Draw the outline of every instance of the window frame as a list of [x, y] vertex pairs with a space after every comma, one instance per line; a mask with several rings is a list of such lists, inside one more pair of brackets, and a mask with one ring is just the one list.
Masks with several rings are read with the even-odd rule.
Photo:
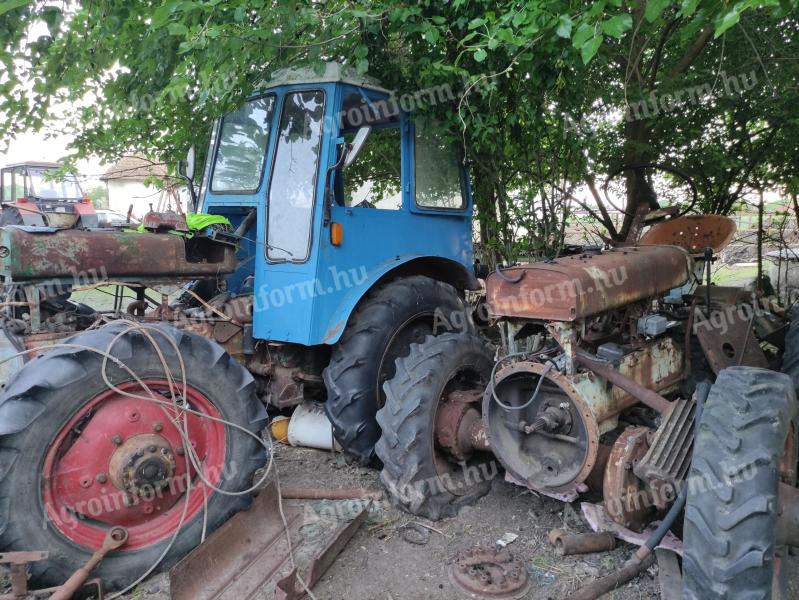
[[[247, 99], [245, 104], [221, 118], [216, 125], [216, 138], [214, 142], [213, 155], [213, 160], [208, 178], [207, 193], [216, 196], [239, 195], [252, 195], [258, 192], [262, 188], [273, 134], [275, 114], [275, 110], [278, 106], [280, 98], [274, 91], [269, 91], [252, 97]], [[244, 107], [244, 105], [254, 102], [271, 96], [273, 101], [272, 108], [272, 114], [269, 121], [269, 130], [263, 152], [263, 158], [258, 183], [254, 189], [238, 190], [225, 190], [219, 191], [213, 189], [213, 182], [216, 169], [225, 121], [229, 115]]]
[[[314, 226], [316, 219], [316, 210], [318, 201], [323, 150], [325, 146], [325, 125], [327, 121], [328, 95], [326, 87], [312, 87], [285, 90], [279, 97], [279, 104], [276, 118], [277, 123], [272, 133], [274, 137], [274, 143], [270, 145], [271, 155], [269, 170], [268, 185], [264, 191], [264, 203], [266, 210], [264, 222], [264, 256], [267, 264], [304, 264], [311, 260], [314, 240]], [[285, 258], [275, 259], [269, 256], [269, 248], [271, 244], [269, 237], [269, 216], [272, 210], [271, 191], [274, 180], [274, 171], [280, 145], [280, 127], [286, 102], [286, 98], [294, 94], [299, 94], [319, 91], [322, 95], [322, 119], [320, 137], [314, 179], [314, 191], [309, 218], [310, 224], [305, 257], [301, 260], [293, 258]]]

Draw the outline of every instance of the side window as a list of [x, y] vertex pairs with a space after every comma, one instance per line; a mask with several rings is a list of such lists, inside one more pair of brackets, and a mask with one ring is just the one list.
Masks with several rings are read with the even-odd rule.
[[274, 96], [270, 95], [252, 100], [239, 109], [224, 118], [219, 136], [219, 145], [211, 182], [211, 191], [216, 192], [255, 192], [259, 187], [265, 156], [274, 101]]
[[3, 201], [7, 202], [11, 202], [15, 201], [12, 188], [12, 175], [10, 171], [2, 171], [2, 181], [0, 185], [2, 185], [2, 195]]
[[459, 154], [456, 147], [427, 131], [423, 126], [417, 125], [414, 144], [415, 180], [415, 193], [417, 206], [424, 208], [454, 210], [459, 210], [465, 208], [460, 173]]
[[[348, 207], [371, 208], [389, 210], [398, 210], [402, 208], [401, 163], [401, 136], [399, 127], [385, 127], [372, 130], [355, 163], [343, 171], [343, 204]], [[344, 135], [346, 141], [351, 143], [354, 133]]]

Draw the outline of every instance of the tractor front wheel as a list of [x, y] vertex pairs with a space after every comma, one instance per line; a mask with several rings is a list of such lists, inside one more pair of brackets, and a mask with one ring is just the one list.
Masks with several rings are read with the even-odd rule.
[[369, 293], [353, 313], [341, 338], [333, 350], [329, 365], [323, 373], [327, 392], [326, 412], [333, 425], [334, 436], [345, 452], [358, 459], [361, 464], [368, 465], [375, 462], [374, 446], [380, 436], [380, 429], [375, 419], [376, 412], [386, 402], [382, 384], [394, 376], [396, 359], [407, 355], [411, 343], [420, 343], [430, 334], [436, 335], [452, 328], [471, 329], [472, 325], [464, 304], [453, 286], [424, 276], [413, 276], [393, 280]]
[[448, 333], [435, 337], [429, 336], [423, 344], [412, 344], [408, 355], [397, 360], [396, 375], [385, 383], [386, 403], [376, 415], [383, 433], [376, 447], [377, 454], [383, 462], [381, 477], [395, 504], [404, 511], [433, 520], [454, 516], [461, 507], [489, 492], [491, 481], [499, 469], [491, 454], [480, 450], [463, 451], [459, 442], [462, 423], [480, 421], [482, 392], [487, 387], [493, 361], [492, 353], [477, 335]]
[[[60, 585], [100, 547], [107, 532], [116, 525], [128, 529], [128, 542], [119, 550], [108, 555], [93, 572], [111, 589], [121, 589], [153, 567], [168, 568], [200, 542], [203, 531], [209, 533], [250, 502], [250, 494], [234, 495], [253, 486], [253, 474], [264, 462], [264, 450], [257, 439], [220, 422], [226, 420], [257, 435], [260, 416], [253, 377], [211, 340], [163, 325], [136, 326], [126, 322], [79, 334], [25, 365], [11, 382], [0, 399], [0, 549], [5, 550], [49, 550], [49, 559], [30, 566], [35, 587]], [[135, 376], [109, 359], [104, 368], [104, 352], [124, 363]], [[162, 358], [172, 376], [166, 374]]]

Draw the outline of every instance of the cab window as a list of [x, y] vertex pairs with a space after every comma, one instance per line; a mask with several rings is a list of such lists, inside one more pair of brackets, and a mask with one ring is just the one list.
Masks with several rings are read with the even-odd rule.
[[466, 207], [462, 190], [461, 173], [458, 148], [423, 125], [417, 125], [414, 143], [415, 181], [415, 193], [417, 206], [430, 209], [461, 210]]
[[253, 193], [259, 188], [264, 163], [274, 104], [274, 95], [269, 95], [249, 101], [239, 109], [224, 118], [219, 135], [219, 143], [211, 183], [211, 192]]

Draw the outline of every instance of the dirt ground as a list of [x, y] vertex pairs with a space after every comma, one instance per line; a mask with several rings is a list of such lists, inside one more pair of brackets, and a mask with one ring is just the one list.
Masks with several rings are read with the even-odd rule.
[[[533, 585], [524, 599], [561, 599], [583, 584], [619, 568], [635, 548], [623, 542], [611, 552], [568, 557], [556, 557], [546, 535], [555, 526], [578, 532], [590, 531], [580, 516], [579, 502], [569, 505], [533, 493], [499, 479], [494, 481], [491, 492], [472, 506], [463, 508], [457, 517], [436, 522], [415, 518], [396, 510], [386, 501], [379, 502], [374, 508], [367, 524], [362, 527], [313, 590], [317, 600], [461, 600], [471, 597], [453, 586], [448, 577], [448, 566], [457, 552], [477, 544], [491, 546], [507, 532], [519, 537], [508, 546], [513, 555], [524, 562]], [[276, 463], [283, 486], [380, 488], [378, 471], [349, 465], [342, 456], [320, 451], [276, 445]], [[605, 597], [617, 600], [645, 600], [661, 598], [655, 566], [640, 577]], [[168, 580], [162, 575], [150, 579], [126, 597], [130, 600], [168, 600]], [[400, 528], [411, 520], [434, 528], [426, 545], [411, 544], [403, 538]], [[309, 502], [312, 514], [331, 514], [331, 501]], [[789, 597], [799, 597], [799, 587], [794, 576]]]

